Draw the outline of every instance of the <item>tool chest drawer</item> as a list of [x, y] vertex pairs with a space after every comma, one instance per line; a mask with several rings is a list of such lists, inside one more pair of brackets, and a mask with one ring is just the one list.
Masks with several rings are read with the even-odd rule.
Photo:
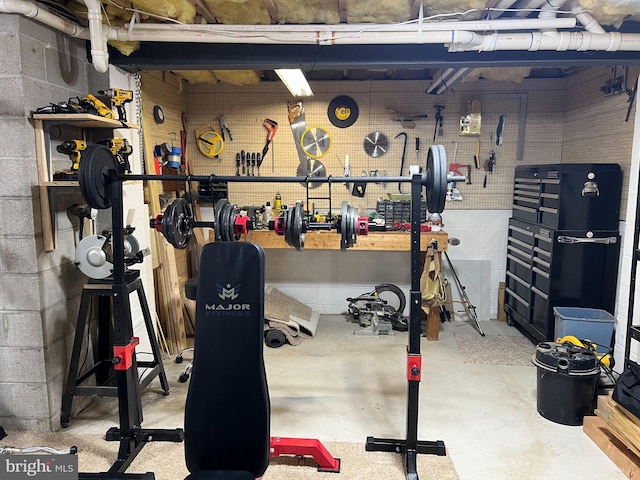
[[519, 176], [517, 173], [514, 182], [513, 211], [514, 217], [533, 222], [537, 221], [538, 211], [540, 200], [540, 180], [527, 175]]
[[613, 230], [618, 228], [622, 180], [622, 173], [619, 164], [588, 163], [590, 164], [563, 164], [524, 166], [516, 167], [514, 186], [513, 216], [534, 223], [539, 223], [558, 230], [566, 230], [587, 228], [597, 230]]
[[510, 218], [508, 225], [508, 240], [514, 239], [522, 243], [529, 245], [533, 248], [534, 232], [533, 226], [531, 223], [520, 221], [514, 218]]
[[[530, 303], [527, 295], [527, 299], [519, 295], [514, 291], [508, 287], [505, 287], [505, 305], [511, 309], [519, 316], [528, 321], [530, 314]], [[519, 318], [516, 315], [515, 318]]]
[[505, 287], [509, 289], [516, 295], [524, 299], [528, 299], [530, 295], [531, 284], [523, 279], [519, 277], [514, 273], [510, 271], [506, 271], [506, 276]]

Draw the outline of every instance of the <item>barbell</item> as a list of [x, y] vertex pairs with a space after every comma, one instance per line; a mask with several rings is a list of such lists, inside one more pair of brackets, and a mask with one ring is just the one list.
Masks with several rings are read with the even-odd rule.
[[[85, 201], [89, 207], [97, 209], [106, 209], [111, 207], [111, 186], [113, 181], [142, 180], [148, 181], [211, 182], [291, 183], [311, 185], [323, 183], [348, 183], [354, 181], [354, 177], [244, 177], [231, 176], [163, 175], [151, 175], [125, 174], [120, 171], [118, 161], [105, 145], [94, 144], [87, 147], [83, 154], [78, 173], [79, 186]], [[446, 199], [447, 183], [451, 181], [465, 181], [465, 177], [451, 174], [448, 170], [445, 150], [442, 145], [431, 145], [428, 151], [426, 166], [421, 175], [421, 184], [426, 190], [427, 209], [432, 213], [443, 213]], [[413, 177], [358, 177], [358, 182], [367, 183], [392, 183], [413, 182]]]
[[[144, 175], [126, 174], [121, 171], [118, 161], [107, 146], [97, 144], [88, 146], [79, 165], [78, 180], [83, 197], [90, 208], [106, 209], [111, 207], [112, 184], [116, 181], [139, 180], [156, 181], [211, 182], [213, 178], [218, 182], [298, 183], [307, 184], [354, 181], [351, 177], [336, 178], [304, 177], [244, 177], [158, 175]], [[238, 241], [242, 234], [253, 228], [250, 218], [240, 213], [240, 209], [226, 199], [216, 202], [213, 222], [195, 221], [190, 203], [184, 198], [178, 198], [167, 207], [164, 213], [150, 220], [150, 226], [163, 234], [169, 243], [179, 249], [185, 249], [196, 227], [214, 228], [216, 241]], [[305, 234], [309, 230], [336, 230], [340, 235], [340, 249], [345, 250], [354, 246], [358, 235], [368, 234], [368, 219], [358, 217], [357, 210], [345, 201], [342, 205], [340, 215], [335, 222], [325, 223], [312, 222], [304, 216], [302, 202], [298, 202], [275, 221], [275, 232], [284, 236], [286, 244], [298, 250], [303, 250]], [[445, 150], [442, 145], [432, 145], [428, 151], [426, 167], [418, 180], [421, 186], [426, 188], [427, 209], [432, 213], [441, 213], [445, 207], [447, 185], [448, 181], [464, 181], [466, 177], [449, 174]], [[416, 182], [414, 177], [357, 178], [362, 182]]]
[[[164, 213], [150, 220], [150, 227], [160, 232], [171, 245], [178, 249], [185, 249], [193, 233], [193, 228], [214, 228], [216, 241], [239, 241], [242, 234], [254, 229], [253, 221], [235, 205], [230, 203], [227, 199], [220, 199], [215, 206], [215, 217], [213, 222], [196, 221], [193, 216], [192, 210], [187, 200], [182, 197], [174, 200], [166, 208]], [[310, 230], [335, 230], [341, 235], [340, 242], [341, 251], [352, 247], [356, 244], [358, 235], [366, 235], [368, 231], [368, 217], [358, 217], [357, 210], [344, 201], [341, 208], [341, 215], [333, 222], [312, 222], [304, 216], [303, 202], [298, 201], [274, 221], [273, 228], [277, 234], [283, 236], [285, 243], [299, 251], [303, 249], [306, 232]]]

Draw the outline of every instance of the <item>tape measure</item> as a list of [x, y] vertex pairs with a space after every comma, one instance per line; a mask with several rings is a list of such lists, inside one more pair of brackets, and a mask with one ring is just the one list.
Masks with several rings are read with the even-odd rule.
[[331, 138], [327, 130], [322, 127], [313, 126], [315, 127], [308, 127], [303, 133], [301, 137], [300, 143], [304, 152], [308, 157], [315, 158], [319, 158], [327, 154], [331, 145]]
[[195, 130], [196, 144], [199, 151], [205, 156], [211, 158], [216, 157], [224, 150], [224, 141], [221, 135], [213, 129], [213, 128], [210, 124]]

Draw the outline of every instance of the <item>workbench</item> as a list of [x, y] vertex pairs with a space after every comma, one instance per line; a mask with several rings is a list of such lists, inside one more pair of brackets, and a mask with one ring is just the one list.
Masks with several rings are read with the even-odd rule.
[[[368, 235], [358, 235], [356, 244], [348, 250], [371, 251], [410, 251], [411, 232], [369, 232]], [[336, 232], [315, 230], [306, 232], [304, 244], [304, 250], [340, 250], [340, 236]], [[287, 245], [282, 235], [277, 235], [274, 231], [264, 230], [253, 230], [247, 234], [246, 239], [259, 245], [266, 249], [290, 249], [294, 248]], [[436, 232], [421, 232], [420, 244], [422, 255], [421, 264], [424, 265], [424, 255], [428, 246], [433, 239], [437, 241], [439, 255], [448, 250], [448, 234], [443, 230]], [[432, 308], [427, 318], [427, 330], [426, 335], [428, 340], [438, 340], [439, 336], [440, 320], [439, 309]]]

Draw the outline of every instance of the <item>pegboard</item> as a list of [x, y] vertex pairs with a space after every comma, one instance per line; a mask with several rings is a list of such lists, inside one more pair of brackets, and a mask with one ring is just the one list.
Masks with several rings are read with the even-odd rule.
[[[356, 178], [376, 170], [381, 177], [399, 175], [404, 144], [403, 131], [407, 136], [403, 175], [408, 175], [409, 164], [425, 165], [428, 148], [433, 142], [436, 105], [445, 105], [442, 136], [437, 135], [434, 143], [444, 145], [449, 163], [472, 164], [471, 184], [457, 183], [464, 200], [447, 202], [446, 209], [511, 209], [514, 167], [518, 164], [559, 163], [562, 157], [565, 87], [565, 79], [530, 79], [518, 84], [510, 82], [478, 80], [460, 83], [454, 93], [435, 96], [425, 93], [428, 81], [363, 81], [311, 82], [315, 96], [302, 99], [307, 127], [320, 126], [328, 131], [332, 140], [330, 151], [319, 159], [330, 176], [344, 176], [345, 156], [349, 156], [351, 176]], [[186, 85], [187, 157], [193, 173], [199, 175], [236, 175], [236, 152], [262, 152], [268, 133], [262, 124], [266, 117], [278, 121], [278, 130], [260, 169], [260, 176], [295, 176], [299, 161], [287, 115], [287, 101], [293, 100], [281, 82], [262, 82], [258, 85], [236, 86], [221, 84]], [[263, 205], [279, 192], [287, 206], [307, 197], [306, 187], [296, 183], [275, 184], [265, 183], [229, 183], [229, 200], [239, 205]], [[362, 214], [375, 209], [377, 201], [399, 192], [398, 183], [368, 183], [364, 198], [351, 195], [351, 189], [342, 184], [332, 184], [332, 208], [336, 212], [345, 199]], [[223, 150], [217, 158], [207, 158], [197, 150], [195, 130], [210, 123], [219, 133], [219, 115], [224, 115], [234, 140], [226, 139]], [[339, 128], [331, 124], [327, 115], [328, 103], [338, 95], [350, 95], [359, 105], [359, 117], [349, 128]], [[470, 100], [480, 100], [482, 117], [481, 135], [477, 137], [459, 136], [460, 116], [466, 114]], [[389, 141], [388, 152], [379, 158], [370, 158], [363, 149], [364, 138], [373, 131], [381, 131]], [[520, 97], [524, 94], [527, 99], [526, 131], [522, 161], [517, 161]], [[427, 118], [417, 119], [413, 129], [394, 119], [398, 115], [426, 114]], [[484, 164], [493, 149], [497, 162], [484, 187]], [[496, 128], [501, 114], [506, 118], [502, 145], [496, 145]], [[311, 196], [325, 197], [329, 194], [325, 184], [309, 191]], [[316, 199], [314, 208], [321, 213], [327, 212], [328, 202]], [[479, 139], [480, 145], [480, 168], [475, 168], [473, 159]], [[415, 137], [420, 138], [421, 150], [415, 151]], [[406, 183], [401, 191], [408, 194], [411, 188]]]

